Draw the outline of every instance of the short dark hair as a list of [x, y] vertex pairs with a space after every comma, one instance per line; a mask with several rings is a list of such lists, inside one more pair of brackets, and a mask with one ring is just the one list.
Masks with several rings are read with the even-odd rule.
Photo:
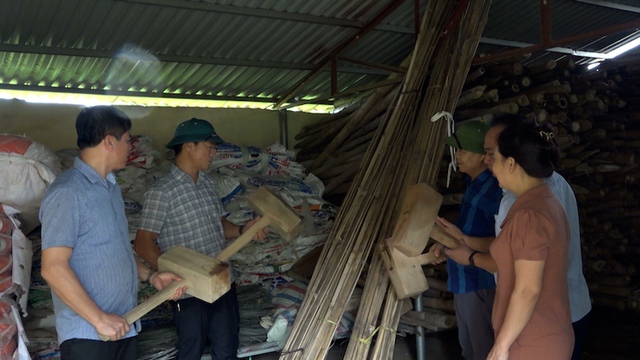
[[128, 131], [131, 129], [132, 123], [128, 116], [120, 110], [112, 106], [96, 106], [83, 109], [79, 114], [76, 120], [77, 141], [77, 145], [80, 150], [89, 147], [93, 147], [97, 145], [108, 135], [114, 136], [118, 141]]
[[498, 151], [505, 157], [513, 157], [528, 175], [537, 178], [545, 178], [551, 176], [554, 170], [558, 167], [559, 157], [557, 145], [550, 125], [547, 124], [539, 125], [529, 122], [518, 122], [506, 125], [505, 129], [501, 132], [497, 139]]
[[[174, 156], [177, 157], [182, 151], [183, 150], [183, 146], [189, 143], [181, 143], [183, 144], [178, 144], [171, 147], [170, 149], [174, 151]], [[197, 142], [192, 142], [196, 145], [198, 145], [199, 141]]]
[[181, 144], [179, 144], [174, 146], [171, 148], [174, 152], [175, 157], [177, 157], [182, 151], [183, 146], [185, 143]]

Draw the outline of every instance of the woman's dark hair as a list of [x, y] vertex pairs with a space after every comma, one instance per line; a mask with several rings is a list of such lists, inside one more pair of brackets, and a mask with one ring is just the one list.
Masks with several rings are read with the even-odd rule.
[[507, 125], [503, 131], [499, 135], [497, 140], [498, 150], [505, 158], [513, 157], [528, 175], [537, 178], [545, 178], [551, 176], [554, 170], [558, 167], [559, 155], [557, 146], [553, 132], [548, 124], [540, 125], [524, 122], [518, 122]]
[[114, 136], [119, 141], [125, 132], [130, 130], [132, 125], [128, 116], [123, 112], [111, 106], [94, 106], [82, 110], [76, 119], [77, 145], [80, 150], [89, 147], [93, 147], [97, 145], [108, 135]]

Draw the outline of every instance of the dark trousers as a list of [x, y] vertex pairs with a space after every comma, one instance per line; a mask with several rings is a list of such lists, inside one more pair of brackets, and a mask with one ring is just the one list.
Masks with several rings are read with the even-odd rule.
[[210, 341], [212, 360], [224, 360], [237, 359], [237, 352], [239, 344], [239, 308], [235, 284], [231, 284], [231, 290], [211, 304], [192, 297], [173, 302], [174, 320], [178, 335], [177, 354], [177, 360], [200, 360], [205, 350], [207, 339]]
[[108, 341], [106, 342], [98, 340], [78, 339], [70, 339], [63, 342], [60, 347], [61, 360], [85, 360], [89, 359], [96, 360], [137, 360], [138, 356], [138, 338], [135, 336], [115, 341]]
[[495, 294], [495, 288], [473, 291], [468, 293], [454, 294], [454, 299], [455, 313], [458, 326], [458, 336], [463, 358], [471, 360], [485, 360], [494, 344], [494, 338], [493, 329], [491, 323], [491, 316]]
[[590, 313], [587, 313], [583, 318], [577, 321], [572, 323], [575, 339], [575, 343], [573, 352], [571, 360], [580, 360], [581, 358], [585, 340]]

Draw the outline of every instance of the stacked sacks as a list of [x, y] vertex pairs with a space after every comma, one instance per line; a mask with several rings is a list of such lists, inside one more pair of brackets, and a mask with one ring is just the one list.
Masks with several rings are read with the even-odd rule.
[[17, 337], [18, 329], [15, 320], [12, 315], [12, 307], [9, 299], [0, 298], [0, 359], [13, 359], [17, 348]]
[[4, 296], [9, 295], [16, 300], [26, 317], [26, 312], [32, 265], [32, 243], [24, 234], [20, 229], [20, 223], [17, 217], [19, 213], [16, 209], [6, 205], [0, 204], [0, 218], [4, 218], [0, 223], [2, 223], [2, 230], [0, 237], [2, 240], [2, 250], [0, 253], [0, 276], [2, 279], [2, 287], [3, 291], [0, 291], [0, 296]]
[[13, 262], [11, 249], [12, 245], [12, 241], [11, 237], [12, 233], [13, 225], [0, 206], [0, 294], [3, 294], [12, 288], [12, 268]]
[[230, 258], [237, 272], [238, 285], [261, 284], [270, 283], [274, 281], [291, 281], [286, 273], [299, 258], [325, 242], [338, 209], [321, 198], [325, 187], [320, 180], [312, 174], [305, 175], [303, 166], [293, 161], [293, 152], [287, 151], [278, 143], [264, 149], [259, 149], [254, 147], [242, 148], [229, 143], [216, 145], [216, 154], [207, 172], [218, 184], [221, 200], [228, 213], [226, 219], [240, 226], [256, 216], [248, 200], [251, 193], [259, 187], [267, 187], [301, 215], [304, 220], [303, 227], [297, 237], [287, 240], [271, 230], [265, 241], [250, 243]]
[[8, 205], [21, 212], [23, 232], [27, 233], [39, 225], [38, 211], [42, 197], [48, 185], [53, 182], [62, 169], [61, 165], [56, 154], [46, 147], [23, 136], [7, 134], [0, 134], [0, 185], [0, 203]]
[[[30, 247], [20, 230], [14, 217], [15, 209], [0, 204], [0, 359], [18, 359], [27, 358], [28, 354], [26, 347], [26, 335], [21, 328], [21, 318], [19, 308], [15, 301], [17, 299], [24, 311], [26, 304], [28, 286], [22, 286], [25, 277], [29, 276], [30, 271], [24, 269], [23, 264], [28, 264], [30, 269], [30, 259], [25, 259], [30, 252]], [[5, 209], [11, 210], [11, 215], [5, 214]], [[14, 266], [14, 257], [16, 261], [19, 266]], [[14, 239], [16, 240], [14, 253]], [[14, 275], [14, 268], [17, 271]]]
[[125, 168], [117, 171], [116, 176], [120, 185], [124, 198], [130, 200], [130, 202], [136, 201], [141, 203], [144, 193], [147, 189], [147, 177], [151, 169], [155, 168], [159, 162], [160, 154], [154, 147], [152, 137], [135, 135], [131, 137], [131, 148], [127, 159]]
[[216, 151], [216, 155], [210, 167], [217, 168], [226, 167], [231, 169], [240, 170], [246, 170], [250, 172], [270, 176], [284, 176], [296, 178], [302, 178], [304, 175], [304, 168], [299, 164], [291, 160], [295, 155], [294, 151], [287, 150], [283, 145], [276, 143], [264, 149], [251, 146], [247, 147], [242, 147], [229, 143], [217, 144]]

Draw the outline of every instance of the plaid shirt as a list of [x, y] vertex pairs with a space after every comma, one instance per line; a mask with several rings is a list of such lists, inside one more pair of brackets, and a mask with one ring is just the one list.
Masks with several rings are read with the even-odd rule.
[[139, 228], [159, 234], [157, 242], [162, 252], [166, 252], [174, 246], [181, 245], [206, 255], [214, 257], [226, 247], [227, 242], [225, 238], [221, 219], [226, 213], [220, 201], [218, 188], [214, 180], [202, 172], [198, 174], [197, 184], [193, 182], [192, 178], [174, 164], [169, 173], [156, 182], [144, 195], [144, 203]]
[[[464, 234], [479, 237], [495, 237], [494, 226], [494, 216], [498, 211], [502, 193], [497, 180], [488, 169], [471, 181], [469, 177], [465, 176], [467, 187], [460, 206], [460, 211], [456, 224]], [[447, 265], [449, 290], [454, 293], [466, 293], [495, 287], [494, 275], [482, 269], [461, 265], [448, 258]]]

